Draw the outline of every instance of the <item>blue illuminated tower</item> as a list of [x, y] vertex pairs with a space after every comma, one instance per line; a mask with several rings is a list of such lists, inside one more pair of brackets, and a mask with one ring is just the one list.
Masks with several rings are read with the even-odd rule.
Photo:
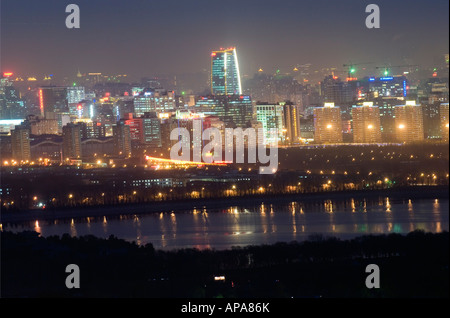
[[239, 69], [238, 59], [235, 46], [234, 48], [223, 49], [211, 52], [211, 93], [214, 95], [242, 95], [242, 90]]

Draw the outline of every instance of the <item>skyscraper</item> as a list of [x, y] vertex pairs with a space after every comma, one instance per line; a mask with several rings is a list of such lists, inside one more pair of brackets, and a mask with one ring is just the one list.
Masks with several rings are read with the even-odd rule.
[[117, 155], [123, 155], [127, 156], [131, 154], [131, 142], [130, 127], [122, 122], [119, 121], [116, 125], [113, 126], [113, 135], [114, 149], [114, 153]]
[[49, 112], [50, 113], [68, 112], [67, 87], [45, 86], [47, 87], [40, 87], [38, 92], [40, 111], [41, 109], [41, 116], [47, 118]]
[[340, 108], [335, 106], [334, 103], [325, 103], [324, 107], [320, 107], [314, 108], [314, 131], [315, 129], [314, 141], [317, 143], [343, 143], [342, 125]]
[[253, 116], [253, 106], [251, 97], [244, 95], [234, 95], [224, 96], [226, 95], [218, 96], [216, 95], [212, 96], [201, 96], [193, 108], [197, 111], [203, 113], [208, 116], [217, 116], [228, 128], [241, 127], [250, 127]]
[[298, 143], [300, 139], [301, 135], [300, 126], [300, 118], [299, 107], [291, 102], [286, 102], [280, 103], [283, 107], [283, 124], [284, 130], [283, 128], [284, 135], [286, 139], [286, 143], [291, 144]]
[[29, 135], [29, 131], [28, 127], [22, 126], [15, 126], [15, 129], [11, 131], [12, 159], [18, 162], [30, 160], [31, 154], [30, 142]]
[[[282, 140], [283, 134], [283, 121], [284, 117], [283, 112], [283, 106], [279, 104], [259, 103], [256, 106], [256, 120], [261, 123], [264, 135], [264, 144], [277, 144], [285, 140]], [[272, 129], [277, 129], [277, 135], [271, 134], [270, 131]]]
[[353, 135], [354, 143], [377, 143], [381, 142], [381, 135], [380, 114], [378, 106], [373, 106], [373, 102], [364, 102], [362, 106], [353, 106], [352, 109]]
[[211, 52], [211, 91], [213, 95], [241, 95], [242, 91], [238, 60], [235, 46], [234, 48], [223, 49]]
[[71, 159], [77, 159], [81, 157], [81, 129], [80, 125], [70, 123], [62, 128], [63, 134], [63, 156], [64, 160]]
[[415, 101], [406, 101], [406, 105], [401, 105], [395, 106], [395, 119], [396, 137], [399, 142], [411, 142], [420, 141], [424, 140], [423, 114], [422, 106], [416, 105]]
[[85, 99], [85, 88], [83, 87], [73, 86], [69, 86], [71, 87], [67, 87], [67, 100], [69, 105], [71, 104], [75, 104]]

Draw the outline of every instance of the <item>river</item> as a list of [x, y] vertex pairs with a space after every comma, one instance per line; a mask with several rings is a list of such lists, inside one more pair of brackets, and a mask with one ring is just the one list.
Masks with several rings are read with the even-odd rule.
[[152, 243], [156, 249], [170, 250], [184, 248], [213, 249], [220, 250], [238, 246], [269, 244], [280, 242], [301, 241], [307, 239], [310, 235], [321, 234], [325, 236], [333, 236], [345, 239], [367, 234], [407, 233], [417, 229], [433, 232], [449, 231], [449, 210], [448, 199], [420, 199], [414, 200], [392, 199], [386, 196], [378, 198], [354, 198], [334, 200], [320, 200], [309, 202], [297, 202], [236, 206], [231, 205], [222, 209], [191, 209], [182, 211], [141, 214], [124, 214], [116, 216], [89, 217], [53, 220], [38, 220], [3, 224], [3, 230], [18, 232], [25, 230], [35, 230], [45, 237], [67, 233], [72, 236], [92, 235], [105, 238], [111, 235], [130, 241], [134, 241], [140, 245]]

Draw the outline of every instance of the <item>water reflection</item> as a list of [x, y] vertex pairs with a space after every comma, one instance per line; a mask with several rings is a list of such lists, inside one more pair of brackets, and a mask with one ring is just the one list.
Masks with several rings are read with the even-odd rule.
[[76, 237], [77, 235], [77, 233], [75, 225], [74, 219], [71, 219], [70, 230], [70, 234], [72, 237]]
[[189, 211], [164, 211], [148, 214], [134, 214], [105, 217], [107, 216], [52, 221], [38, 220], [17, 224], [3, 224], [4, 229], [16, 231], [33, 230], [44, 236], [68, 234], [78, 236], [90, 234], [106, 238], [112, 234], [120, 238], [135, 242], [139, 245], [151, 243], [157, 248], [167, 249], [189, 247], [205, 248], [212, 247], [218, 249], [234, 246], [256, 244], [267, 244], [283, 241], [302, 240], [313, 234], [318, 233], [346, 238], [364, 234], [405, 233], [418, 229], [433, 232], [449, 231], [448, 200], [392, 200], [392, 198], [381, 197], [376, 199], [350, 198], [346, 200], [335, 200], [292, 202], [284, 204], [270, 204], [264, 203], [254, 206], [232, 206], [222, 209], [195, 208]]

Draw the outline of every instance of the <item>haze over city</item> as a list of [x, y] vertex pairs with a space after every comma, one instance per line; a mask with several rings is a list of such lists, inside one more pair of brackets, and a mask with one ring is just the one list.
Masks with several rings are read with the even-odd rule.
[[1, 3], [1, 60], [2, 71], [12, 71], [21, 76], [41, 76], [52, 74], [60, 78], [75, 76], [79, 68], [82, 73], [97, 72], [112, 74], [128, 74], [131, 81], [153, 74], [180, 74], [207, 71], [209, 67], [207, 56], [212, 48], [235, 46], [239, 48], [239, 57], [243, 75], [252, 76], [260, 67], [269, 73], [279, 69], [283, 72], [290, 72], [294, 66], [310, 63], [313, 69], [320, 69], [324, 67], [340, 67], [345, 63], [372, 62], [376, 65], [386, 65], [416, 64], [429, 68], [448, 51], [448, 1], [436, 0], [423, 11], [423, 1], [390, 1], [382, 0], [377, 2], [381, 9], [381, 28], [370, 30], [365, 27], [365, 6], [372, 2], [346, 0], [340, 1], [254, 0], [242, 1], [232, 0], [227, 2], [198, 0], [190, 1], [146, 1], [138, 0], [126, 1], [118, 0], [76, 1], [80, 8], [81, 29], [66, 29], [64, 22], [66, 17], [65, 8], [71, 1], [44, 1], [6, 0]]

